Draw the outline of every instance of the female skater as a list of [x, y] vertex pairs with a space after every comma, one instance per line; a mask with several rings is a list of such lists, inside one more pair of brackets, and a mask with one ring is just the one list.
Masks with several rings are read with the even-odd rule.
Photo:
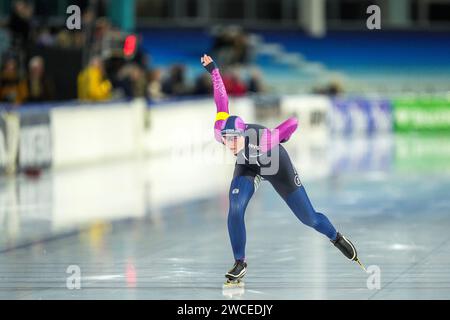
[[201, 63], [211, 75], [214, 89], [214, 98], [217, 110], [214, 128], [216, 140], [228, 147], [236, 157], [235, 168], [229, 194], [228, 230], [235, 261], [234, 265], [225, 275], [228, 283], [238, 283], [246, 273], [247, 267], [245, 256], [246, 232], [244, 218], [246, 207], [251, 197], [258, 187], [262, 179], [269, 181], [301, 222], [326, 236], [348, 259], [359, 263], [356, 250], [353, 244], [336, 230], [327, 217], [321, 213], [315, 211], [309, 199], [285, 148], [280, 144], [287, 141], [297, 128], [297, 121], [294, 117], [288, 119], [272, 130], [257, 124], [247, 124], [238, 116], [229, 114], [227, 94], [219, 71], [211, 57], [205, 54], [201, 59]]

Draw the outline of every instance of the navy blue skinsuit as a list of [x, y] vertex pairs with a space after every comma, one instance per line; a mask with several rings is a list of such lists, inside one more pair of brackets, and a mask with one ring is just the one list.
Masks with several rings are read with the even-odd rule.
[[337, 232], [326, 216], [314, 210], [296, 171], [285, 148], [280, 144], [266, 153], [260, 153], [259, 148], [260, 134], [265, 127], [254, 124], [247, 124], [245, 134], [245, 147], [238, 154], [229, 193], [230, 204], [228, 218], [228, 230], [235, 260], [245, 260], [246, 231], [244, 217], [247, 205], [252, 196], [258, 187], [262, 179], [269, 181], [300, 221], [306, 225], [313, 228], [326, 236], [331, 240], [336, 240]]

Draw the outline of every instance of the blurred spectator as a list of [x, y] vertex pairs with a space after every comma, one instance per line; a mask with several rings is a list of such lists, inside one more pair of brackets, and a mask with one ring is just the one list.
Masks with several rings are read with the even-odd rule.
[[46, 75], [45, 71], [45, 67], [43, 58], [39, 56], [35, 56], [30, 60], [29, 65], [29, 71], [26, 83], [27, 83], [27, 96], [26, 100], [29, 102], [41, 102], [54, 100], [55, 96], [55, 92], [54, 85], [53, 81]]
[[240, 79], [239, 70], [237, 69], [233, 69], [231, 70], [225, 71], [225, 73], [223, 77], [223, 81], [226, 88], [228, 94], [232, 96], [241, 96], [246, 94], [247, 90], [245, 83]]
[[73, 41], [72, 36], [70, 31], [66, 30], [60, 30], [56, 36], [56, 45], [61, 48], [69, 48], [73, 47]]
[[133, 93], [133, 97], [136, 98], [146, 97], [147, 90], [147, 81], [144, 70], [138, 65], [134, 63], [130, 77], [132, 84]]
[[[116, 97], [116, 91], [129, 98], [148, 97], [155, 99], [192, 94], [199, 95], [208, 95], [212, 93], [212, 86], [210, 77], [207, 73], [198, 75], [194, 83], [186, 82], [186, 66], [182, 64], [173, 65], [166, 71], [156, 69], [147, 72], [150, 68], [149, 57], [142, 48], [139, 34], [136, 49], [125, 57], [123, 43], [126, 33], [116, 29], [106, 16], [108, 0], [74, 0], [69, 3], [81, 6], [83, 30], [67, 30], [64, 25], [49, 27], [46, 23], [56, 10], [53, 2], [42, 0], [12, 0], [13, 6], [8, 23], [14, 42], [12, 50], [18, 56], [18, 60], [7, 60], [1, 70], [0, 99], [17, 104], [27, 101], [35, 102], [53, 100], [56, 95], [54, 83], [49, 72], [53, 69], [48, 66], [46, 71], [44, 60], [40, 57], [33, 57], [28, 64], [28, 76], [22, 78], [19, 73], [27, 67], [24, 63], [25, 57], [29, 57], [31, 52], [36, 52], [45, 57], [55, 52], [68, 52], [59, 48], [66, 49], [79, 55], [80, 59], [71, 72], [70, 88], [74, 89], [73, 80], [77, 76], [78, 99], [92, 101], [103, 101]], [[230, 26], [219, 30], [214, 40], [213, 51], [217, 64], [224, 70], [228, 68], [231, 72], [224, 72], [224, 82], [229, 94], [233, 96], [241, 96], [249, 92], [260, 92], [264, 90], [261, 74], [257, 71], [252, 72], [248, 83], [243, 82], [235, 66], [249, 63], [250, 56], [249, 36], [238, 26]], [[89, 56], [95, 56], [82, 71], [76, 66], [85, 65]], [[54, 72], [53, 77], [57, 77], [59, 72]], [[104, 63], [100, 56], [108, 59]], [[33, 26], [40, 20], [38, 27]], [[69, 96], [72, 97], [77, 93], [73, 92]], [[63, 87], [59, 81], [58, 86]], [[29, 48], [30, 52], [24, 52]]]
[[262, 75], [259, 69], [255, 68], [250, 71], [250, 78], [248, 84], [248, 92], [256, 93], [260, 93], [265, 91], [264, 83], [263, 82]]
[[150, 65], [151, 61], [150, 57], [145, 51], [142, 46], [142, 35], [137, 35], [137, 45], [135, 54], [131, 61], [138, 64], [141, 67], [147, 70], [150, 69]]
[[17, 61], [13, 58], [7, 58], [1, 70], [0, 77], [0, 101], [4, 102], [8, 102], [17, 105], [21, 104], [25, 100], [26, 96], [26, 83], [20, 76], [17, 64]]
[[181, 64], [176, 64], [178, 65], [173, 65], [170, 69], [169, 75], [167, 79], [163, 83], [162, 87], [162, 91], [166, 94], [176, 96], [184, 95], [188, 93], [187, 87], [185, 83], [185, 66]]
[[212, 55], [216, 57], [218, 64], [222, 66], [228, 66], [236, 64], [247, 64], [249, 61], [250, 53], [248, 37], [246, 33], [238, 26], [230, 26], [219, 30], [214, 38], [212, 50]]
[[105, 67], [105, 71], [107, 76], [111, 81], [114, 87], [120, 87], [120, 83], [123, 79], [118, 79], [119, 75], [119, 71], [121, 71], [127, 63], [125, 59], [123, 57], [117, 56], [111, 56], [104, 61]]
[[207, 95], [212, 94], [213, 90], [212, 84], [211, 77], [208, 73], [202, 73], [197, 79], [195, 85], [194, 92], [192, 92], [196, 95]]
[[343, 86], [341, 80], [337, 79], [331, 79], [329, 83], [324, 86], [313, 89], [313, 93], [319, 94], [323, 94], [332, 97], [342, 94], [344, 91]]
[[31, 21], [33, 14], [33, 8], [27, 1], [21, 0], [15, 0], [13, 3], [13, 7], [11, 13], [8, 24], [8, 27], [11, 33], [16, 46], [23, 46], [29, 38], [29, 36], [31, 29]]
[[74, 48], [78, 48], [77, 49], [81, 48], [85, 46], [86, 40], [85, 33], [80, 31], [72, 31], [73, 43]]
[[233, 63], [243, 64], [247, 64], [249, 61], [249, 56], [248, 39], [246, 34], [242, 33], [239, 33], [235, 36], [233, 44]]
[[228, 65], [232, 63], [232, 57], [231, 59], [232, 52], [233, 40], [233, 36], [231, 32], [226, 29], [222, 29], [224, 30], [219, 30], [218, 34], [214, 37], [213, 44], [211, 51], [213, 56], [216, 57], [217, 63], [222, 66]]
[[115, 96], [122, 97], [131, 98], [133, 95], [133, 90], [131, 81], [130, 77], [131, 73], [131, 69], [129, 64], [125, 64], [117, 71], [112, 73], [112, 78], [111, 76], [113, 87], [115, 92]]
[[82, 48], [85, 44], [85, 34], [82, 32], [63, 29], [56, 34], [55, 40], [54, 38], [54, 43], [57, 47], [67, 49], [78, 49]]
[[147, 84], [145, 74], [143, 70], [137, 64], [131, 63], [126, 65], [119, 71], [117, 84], [119, 89], [123, 90], [122, 94], [128, 98], [132, 98], [145, 97], [147, 92], [146, 91]]
[[148, 72], [148, 78], [147, 95], [150, 99], [157, 100], [161, 99], [165, 97], [164, 93], [162, 92], [161, 75], [161, 70], [159, 69], [154, 69]]
[[37, 34], [36, 39], [36, 43], [38, 46], [42, 46], [46, 47], [53, 46], [55, 43], [55, 38], [51, 33], [49, 28], [45, 27], [43, 27]]
[[103, 62], [100, 57], [94, 56], [90, 61], [88, 66], [82, 70], [78, 76], [78, 96], [80, 100], [95, 101], [102, 101], [110, 99], [112, 95], [112, 86], [110, 81], [106, 79], [103, 64]]
[[123, 55], [122, 46], [119, 51], [116, 43], [124, 44], [121, 43], [123, 34], [122, 31], [114, 27], [108, 19], [104, 17], [95, 20], [93, 29], [93, 33], [90, 38], [91, 48], [92, 52], [99, 54], [101, 54], [106, 51], [108, 54], [108, 56], [112, 56]]
[[104, 18], [98, 18], [95, 23], [94, 37], [94, 41], [99, 43], [103, 42], [102, 41], [109, 32], [113, 31], [113, 27], [108, 19], [103, 17]]

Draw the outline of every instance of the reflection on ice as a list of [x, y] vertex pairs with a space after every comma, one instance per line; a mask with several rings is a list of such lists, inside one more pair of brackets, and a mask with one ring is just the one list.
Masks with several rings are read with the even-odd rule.
[[239, 299], [243, 297], [245, 293], [245, 289], [243, 283], [241, 283], [241, 286], [236, 286], [228, 287], [227, 285], [223, 285], [223, 289], [222, 292], [223, 296], [229, 299]]
[[390, 244], [388, 248], [392, 250], [402, 251], [417, 250], [423, 250], [427, 249], [423, 246], [416, 245], [412, 244], [404, 244], [397, 243], [393, 244]]
[[[379, 266], [382, 280], [381, 291], [371, 290], [367, 287], [368, 274], [362, 271], [356, 263], [348, 261], [321, 235], [299, 223], [286, 205], [267, 183], [263, 184], [249, 204], [246, 218], [249, 271], [245, 277], [245, 288], [223, 290], [224, 275], [233, 259], [226, 227], [228, 203], [227, 194], [233, 167], [184, 163], [177, 166], [169, 159], [162, 157], [47, 173], [38, 180], [19, 179], [0, 182], [0, 235], [3, 248], [27, 237], [57, 233], [77, 225], [84, 228], [85, 232], [74, 232], [72, 237], [54, 237], [52, 241], [43, 242], [0, 253], [1, 288], [0, 298], [17, 299], [272, 299], [442, 299], [450, 296], [449, 255], [450, 202], [447, 197], [450, 186], [448, 142], [410, 136], [392, 137], [389, 143], [383, 140], [364, 143], [341, 140], [338, 145], [318, 139], [306, 140], [306, 136], [299, 135], [285, 146], [292, 155], [315, 207], [328, 215], [339, 230], [349, 235], [356, 245], [362, 262], [368, 266]], [[82, 290], [66, 290], [66, 270], [68, 265], [78, 265], [82, 273]], [[420, 145], [435, 143], [434, 147]]]
[[81, 280], [109, 280], [123, 278], [125, 277], [122, 275], [98, 275], [94, 276], [82, 276]]
[[[215, 162], [203, 163], [199, 160], [191, 163], [172, 156], [164, 157], [159, 155], [142, 160], [115, 162], [92, 166], [45, 173], [38, 179], [27, 179], [22, 176], [16, 179], [0, 179], [0, 249], [10, 248], [26, 241], [32, 241], [82, 228], [105, 221], [148, 218], [154, 223], [159, 223], [168, 212], [173, 212], [169, 208], [187, 208], [186, 203], [203, 199], [213, 199], [220, 195], [221, 209], [219, 214], [226, 215], [227, 202], [226, 195], [234, 166]], [[339, 205], [357, 206], [366, 200], [366, 207], [362, 211], [373, 214], [384, 214], [390, 207], [394, 215], [396, 206], [410, 197], [405, 187], [407, 179], [420, 182], [420, 188], [436, 189], [436, 180], [421, 179], [429, 173], [439, 173], [439, 178], [445, 180], [445, 173], [450, 171], [450, 139], [444, 136], [383, 135], [368, 137], [313, 136], [302, 133], [294, 137], [285, 145], [304, 181], [319, 181], [327, 187], [316, 192], [312, 184], [310, 189], [315, 198], [324, 196], [319, 203], [327, 208], [332, 209]], [[373, 187], [388, 181], [382, 188], [389, 195], [381, 204], [378, 197], [371, 197]], [[356, 172], [357, 178], [354, 187], [343, 185], [341, 177], [354, 176]], [[436, 197], [433, 202], [443, 210], [448, 207], [447, 201]], [[272, 198], [260, 199], [263, 206], [272, 205]], [[335, 192], [340, 204], [334, 203], [330, 196]], [[427, 199], [421, 199], [422, 206], [427, 206]]]

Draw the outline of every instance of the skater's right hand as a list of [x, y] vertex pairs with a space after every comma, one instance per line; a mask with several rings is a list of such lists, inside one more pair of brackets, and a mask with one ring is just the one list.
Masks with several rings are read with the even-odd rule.
[[207, 71], [211, 73], [214, 68], [216, 68], [216, 66], [212, 58], [206, 54], [204, 54], [201, 58], [201, 62], [203, 66], [204, 66]]

